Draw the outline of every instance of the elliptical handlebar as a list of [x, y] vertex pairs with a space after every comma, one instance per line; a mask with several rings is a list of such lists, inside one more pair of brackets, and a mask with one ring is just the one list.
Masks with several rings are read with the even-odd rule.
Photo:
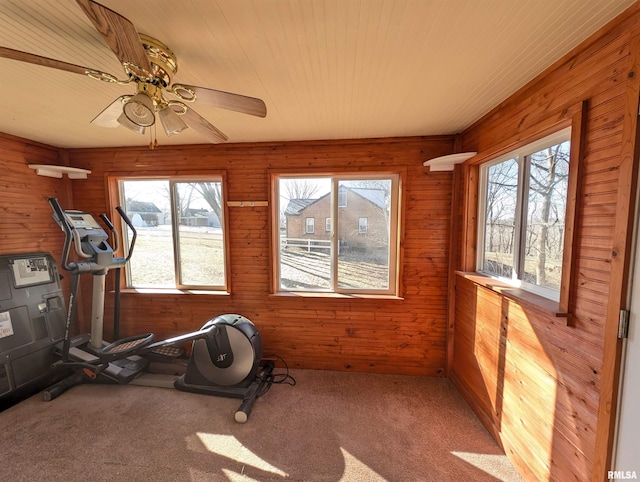
[[137, 236], [137, 232], [133, 224], [128, 216], [124, 210], [120, 206], [116, 206], [116, 210], [121, 217], [125, 223], [131, 230], [133, 234], [129, 247], [127, 255], [125, 259], [125, 263], [129, 261], [133, 253], [134, 248]]
[[[57, 198], [50, 197], [48, 201], [53, 211], [53, 216], [55, 220], [63, 230], [65, 237], [61, 260], [62, 267], [67, 271], [72, 271], [77, 268], [77, 263], [73, 262], [69, 262], [69, 257], [71, 246], [75, 240], [75, 251], [82, 257], [91, 259], [92, 255], [85, 253], [82, 248], [82, 244], [74, 231], [74, 228], [67, 218]], [[132, 255], [137, 237], [137, 231], [130, 219], [121, 207], [117, 205], [116, 210], [133, 234], [125, 258], [119, 258], [119, 262], [123, 264], [129, 261]], [[111, 221], [106, 214], [101, 214], [100, 217], [113, 236], [114, 242], [113, 252], [119, 250], [120, 238], [118, 232]]]
[[72, 271], [74, 266], [68, 262], [69, 260], [69, 254], [71, 245], [71, 241], [73, 237], [72, 228], [68, 222], [60, 205], [57, 198], [48, 198], [48, 201], [54, 212], [54, 218], [61, 227], [65, 234], [65, 238], [61, 261], [64, 269], [68, 271]]
[[106, 214], [102, 213], [100, 217], [107, 227], [112, 235], [113, 235], [113, 239], [114, 243], [113, 250], [115, 252], [117, 252], [119, 248], [119, 235], [113, 224]]

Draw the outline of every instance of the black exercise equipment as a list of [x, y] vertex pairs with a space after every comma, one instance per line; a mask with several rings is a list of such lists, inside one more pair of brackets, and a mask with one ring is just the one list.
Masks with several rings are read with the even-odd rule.
[[56, 361], [55, 346], [64, 338], [65, 313], [64, 298], [55, 260], [47, 253], [25, 253], [0, 256], [0, 393], [1, 409], [6, 404], [12, 404], [26, 396], [38, 391], [54, 381], [54, 373], [50, 367]]
[[[261, 364], [262, 340], [255, 326], [249, 319], [237, 314], [225, 314], [210, 320], [198, 331], [156, 342], [152, 333], [125, 338], [108, 344], [102, 340], [105, 281], [108, 270], [123, 268], [132, 256], [137, 234], [132, 222], [120, 207], [115, 208], [133, 234], [126, 258], [116, 257], [118, 233], [106, 215], [99, 216], [114, 236], [115, 250], [109, 243], [109, 236], [91, 214], [81, 211], [62, 209], [56, 198], [50, 198], [49, 202], [54, 212], [54, 218], [65, 234], [61, 266], [72, 274], [72, 284], [61, 350], [61, 360], [54, 366], [74, 370], [72, 375], [48, 388], [44, 393], [45, 400], [51, 400], [76, 384], [91, 381], [125, 384], [138, 383], [149, 364], [148, 356], [154, 352], [193, 341], [192, 352], [185, 372], [171, 384], [180, 390], [219, 396], [239, 398], [243, 400], [234, 418], [241, 423], [246, 422], [256, 397], [267, 391], [266, 385], [272, 382], [274, 364], [270, 361]], [[92, 317], [91, 334], [70, 337], [71, 326], [77, 310], [76, 302], [79, 278], [83, 274], [93, 274]], [[78, 262], [69, 260], [72, 244], [79, 258]], [[114, 321], [117, 326], [119, 300], [115, 299]], [[116, 288], [116, 299], [120, 294]]]

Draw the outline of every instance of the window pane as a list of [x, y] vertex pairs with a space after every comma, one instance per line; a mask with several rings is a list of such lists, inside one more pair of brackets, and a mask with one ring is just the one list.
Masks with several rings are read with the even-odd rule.
[[314, 234], [314, 226], [315, 218], [306, 218], [306, 234]]
[[338, 196], [338, 207], [346, 207], [347, 205], [347, 195], [346, 191], [339, 191]]
[[518, 181], [518, 161], [514, 158], [490, 166], [487, 171], [486, 210], [482, 270], [493, 275], [512, 278], [514, 270], [514, 252], [516, 229], [516, 216]]
[[338, 264], [338, 287], [343, 288], [370, 289], [388, 289], [389, 283], [390, 215], [391, 179], [376, 179], [374, 180], [343, 180], [338, 183], [339, 194], [345, 202], [340, 204], [338, 210], [337, 234], [339, 243]]
[[174, 288], [175, 284], [173, 243], [169, 188], [169, 181], [123, 181], [121, 185], [124, 209], [137, 231], [137, 238], [132, 257], [129, 264], [129, 270], [131, 286], [136, 287], [151, 287]]
[[225, 263], [222, 224], [222, 182], [189, 182], [187, 183], [175, 183], [175, 193], [176, 211], [179, 215], [178, 228], [179, 232], [178, 241], [180, 284], [188, 286], [200, 286], [217, 287], [225, 285]]
[[315, 222], [327, 224], [326, 219], [331, 217], [331, 178], [291, 178], [278, 180], [279, 203], [280, 249], [279, 258], [280, 290], [324, 290], [331, 289], [331, 233], [326, 231], [308, 232], [308, 226], [315, 226]]
[[362, 234], [366, 234], [368, 230], [368, 218], [364, 217], [366, 218], [359, 218], [359, 222], [358, 220], [359, 226], [359, 233]]
[[526, 220], [527, 219], [525, 246], [525, 261], [523, 281], [556, 290], [560, 289], [564, 235], [569, 166], [570, 143], [568, 141], [539, 151], [529, 156], [529, 189]]

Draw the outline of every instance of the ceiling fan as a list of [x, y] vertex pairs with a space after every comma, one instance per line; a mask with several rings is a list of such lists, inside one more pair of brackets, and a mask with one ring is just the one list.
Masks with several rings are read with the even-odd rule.
[[[123, 65], [127, 77], [124, 81], [109, 73], [0, 46], [0, 57], [16, 60], [84, 75], [94, 79], [117, 84], [134, 84], [136, 93], [120, 96], [93, 119], [90, 124], [106, 127], [123, 126], [141, 135], [159, 119], [167, 136], [177, 134], [189, 126], [213, 143], [224, 142], [228, 137], [195, 111], [190, 105], [196, 102], [259, 117], [266, 117], [266, 104], [260, 99], [208, 88], [170, 82], [177, 71], [177, 60], [175, 54], [166, 46], [156, 39], [137, 32], [132, 22], [110, 9], [92, 0], [76, 0], [79, 5]], [[151, 149], [157, 145], [155, 138], [150, 144]]]

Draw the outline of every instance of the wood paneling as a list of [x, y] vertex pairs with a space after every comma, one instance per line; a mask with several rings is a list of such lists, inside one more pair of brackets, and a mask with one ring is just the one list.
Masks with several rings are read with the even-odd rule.
[[[28, 167], [29, 164], [50, 164], [65, 165], [65, 152], [57, 149], [16, 137], [0, 133], [0, 254], [18, 254], [36, 252], [44, 252], [51, 253], [57, 261], [60, 273], [64, 275], [60, 266], [60, 257], [65, 236], [52, 217], [52, 211], [47, 200], [51, 197], [56, 197], [64, 204], [72, 203], [72, 186], [77, 180], [70, 181], [66, 176], [62, 179], [39, 176], [34, 170]], [[70, 279], [67, 275], [62, 281], [62, 287], [68, 296], [70, 288]]]
[[[122, 335], [151, 331], [162, 337], [197, 329], [208, 319], [222, 313], [238, 312], [255, 322], [264, 339], [265, 353], [281, 355], [292, 367], [443, 376], [445, 370], [524, 476], [531, 480], [602, 480], [609, 466], [619, 350], [614, 338], [616, 314], [624, 302], [629, 254], [629, 237], [637, 170], [636, 125], [640, 76], [640, 10], [637, 6], [555, 64], [460, 135], [422, 138], [247, 144], [179, 147], [60, 150], [0, 134], [0, 213], [0, 253], [47, 251], [59, 257], [64, 237], [52, 218], [46, 198], [56, 196], [65, 208], [80, 208], [96, 214], [110, 210], [108, 176], [115, 174], [162, 176], [208, 171], [225, 171], [229, 201], [266, 201], [269, 196], [269, 170], [288, 169], [366, 170], [373, 167], [405, 170], [402, 252], [403, 300], [345, 299], [274, 296], [270, 291], [270, 206], [229, 207], [230, 295], [216, 295], [125, 292], [122, 296]], [[572, 109], [587, 102], [582, 176], [579, 180], [573, 252], [574, 280], [569, 293], [572, 327], [542, 310], [495, 292], [461, 276], [452, 276], [453, 269], [473, 270], [476, 248], [478, 160], [488, 153], [502, 152], [536, 134], [544, 134], [575, 113]], [[423, 160], [451, 153], [455, 151], [480, 151], [475, 163], [457, 167], [455, 173], [429, 172], [422, 165]], [[68, 164], [93, 171], [87, 180], [40, 178], [26, 165], [30, 163]], [[113, 299], [107, 296], [107, 337]], [[81, 288], [87, 300], [91, 284], [86, 279]], [[85, 319], [90, 306], [82, 302]]]
[[[270, 251], [269, 240], [269, 207], [228, 207], [231, 295], [160, 294], [122, 293], [122, 335], [151, 331], [162, 337], [197, 329], [207, 320], [219, 314], [234, 312], [241, 313], [255, 322], [264, 338], [265, 352], [280, 355], [293, 367], [431, 375], [442, 376], [445, 368], [449, 221], [451, 194], [451, 173], [430, 173], [421, 165], [425, 159], [451, 153], [453, 137], [446, 137], [333, 142], [254, 144], [148, 149], [107, 149], [64, 151], [8, 136], [0, 136], [0, 160], [2, 164], [0, 233], [3, 253], [49, 251], [59, 260], [64, 235], [52, 219], [47, 197], [57, 197], [64, 208], [78, 208], [97, 214], [109, 211], [107, 177], [113, 173], [151, 176], [224, 171], [227, 179], [227, 198], [232, 201], [265, 201], [268, 197], [268, 169], [322, 168], [360, 170], [381, 166], [406, 171], [403, 252], [404, 300], [304, 298], [272, 296], [269, 290]], [[69, 162], [93, 170], [87, 180], [54, 179], [38, 176], [26, 166], [31, 163], [64, 164]], [[83, 278], [81, 289], [80, 331], [89, 329], [90, 306], [81, 299], [90, 300], [91, 281]], [[112, 295], [108, 293], [105, 315], [107, 339], [111, 333]]]
[[[163, 337], [196, 329], [209, 319], [222, 313], [241, 313], [255, 323], [264, 339], [265, 353], [281, 355], [292, 367], [444, 376], [446, 361], [447, 297], [452, 173], [432, 173], [422, 166], [423, 160], [452, 152], [453, 136], [427, 138], [230, 145], [147, 148], [97, 149], [70, 150], [68, 155], [73, 166], [90, 169], [92, 173], [86, 181], [74, 184], [75, 208], [98, 214], [107, 211], [107, 177], [112, 174], [151, 175], [185, 174], [207, 170], [226, 171], [228, 201], [265, 201], [269, 193], [269, 170], [294, 169], [327, 169], [338, 172], [384, 168], [405, 170], [403, 260], [403, 300], [307, 298], [274, 296], [270, 293], [269, 206], [228, 207], [231, 289], [230, 296], [207, 295], [122, 293], [121, 336], [149, 331]], [[108, 295], [105, 330], [110, 333], [111, 299]]]
[[36, 252], [50, 252], [59, 261], [64, 235], [53, 219], [52, 212], [47, 199], [55, 196], [65, 203], [69, 203], [71, 199], [71, 184], [79, 181], [69, 181], [66, 177], [62, 179], [38, 176], [34, 170], [29, 168], [28, 164], [63, 164], [61, 153], [58, 149], [8, 135], [0, 134], [0, 254], [6, 254]]
[[[524, 140], [533, 131], [545, 132], [566, 115], [571, 106], [586, 101], [582, 173], [577, 189], [577, 206], [569, 303], [573, 326], [564, 326], [551, 316], [458, 276], [455, 285], [453, 358], [450, 370], [452, 379], [522, 473], [531, 480], [604, 480], [610, 467], [611, 438], [614, 419], [619, 349], [615, 336], [618, 312], [624, 305], [635, 189], [636, 123], [638, 109], [640, 17], [635, 8], [580, 46], [460, 135], [462, 150], [483, 153], [499, 151]], [[461, 241], [456, 245], [458, 269], [469, 269], [464, 260], [474, 257], [475, 222], [468, 195], [460, 215], [453, 218]], [[455, 188], [458, 196], [471, 192], [476, 182], [469, 166]]]

